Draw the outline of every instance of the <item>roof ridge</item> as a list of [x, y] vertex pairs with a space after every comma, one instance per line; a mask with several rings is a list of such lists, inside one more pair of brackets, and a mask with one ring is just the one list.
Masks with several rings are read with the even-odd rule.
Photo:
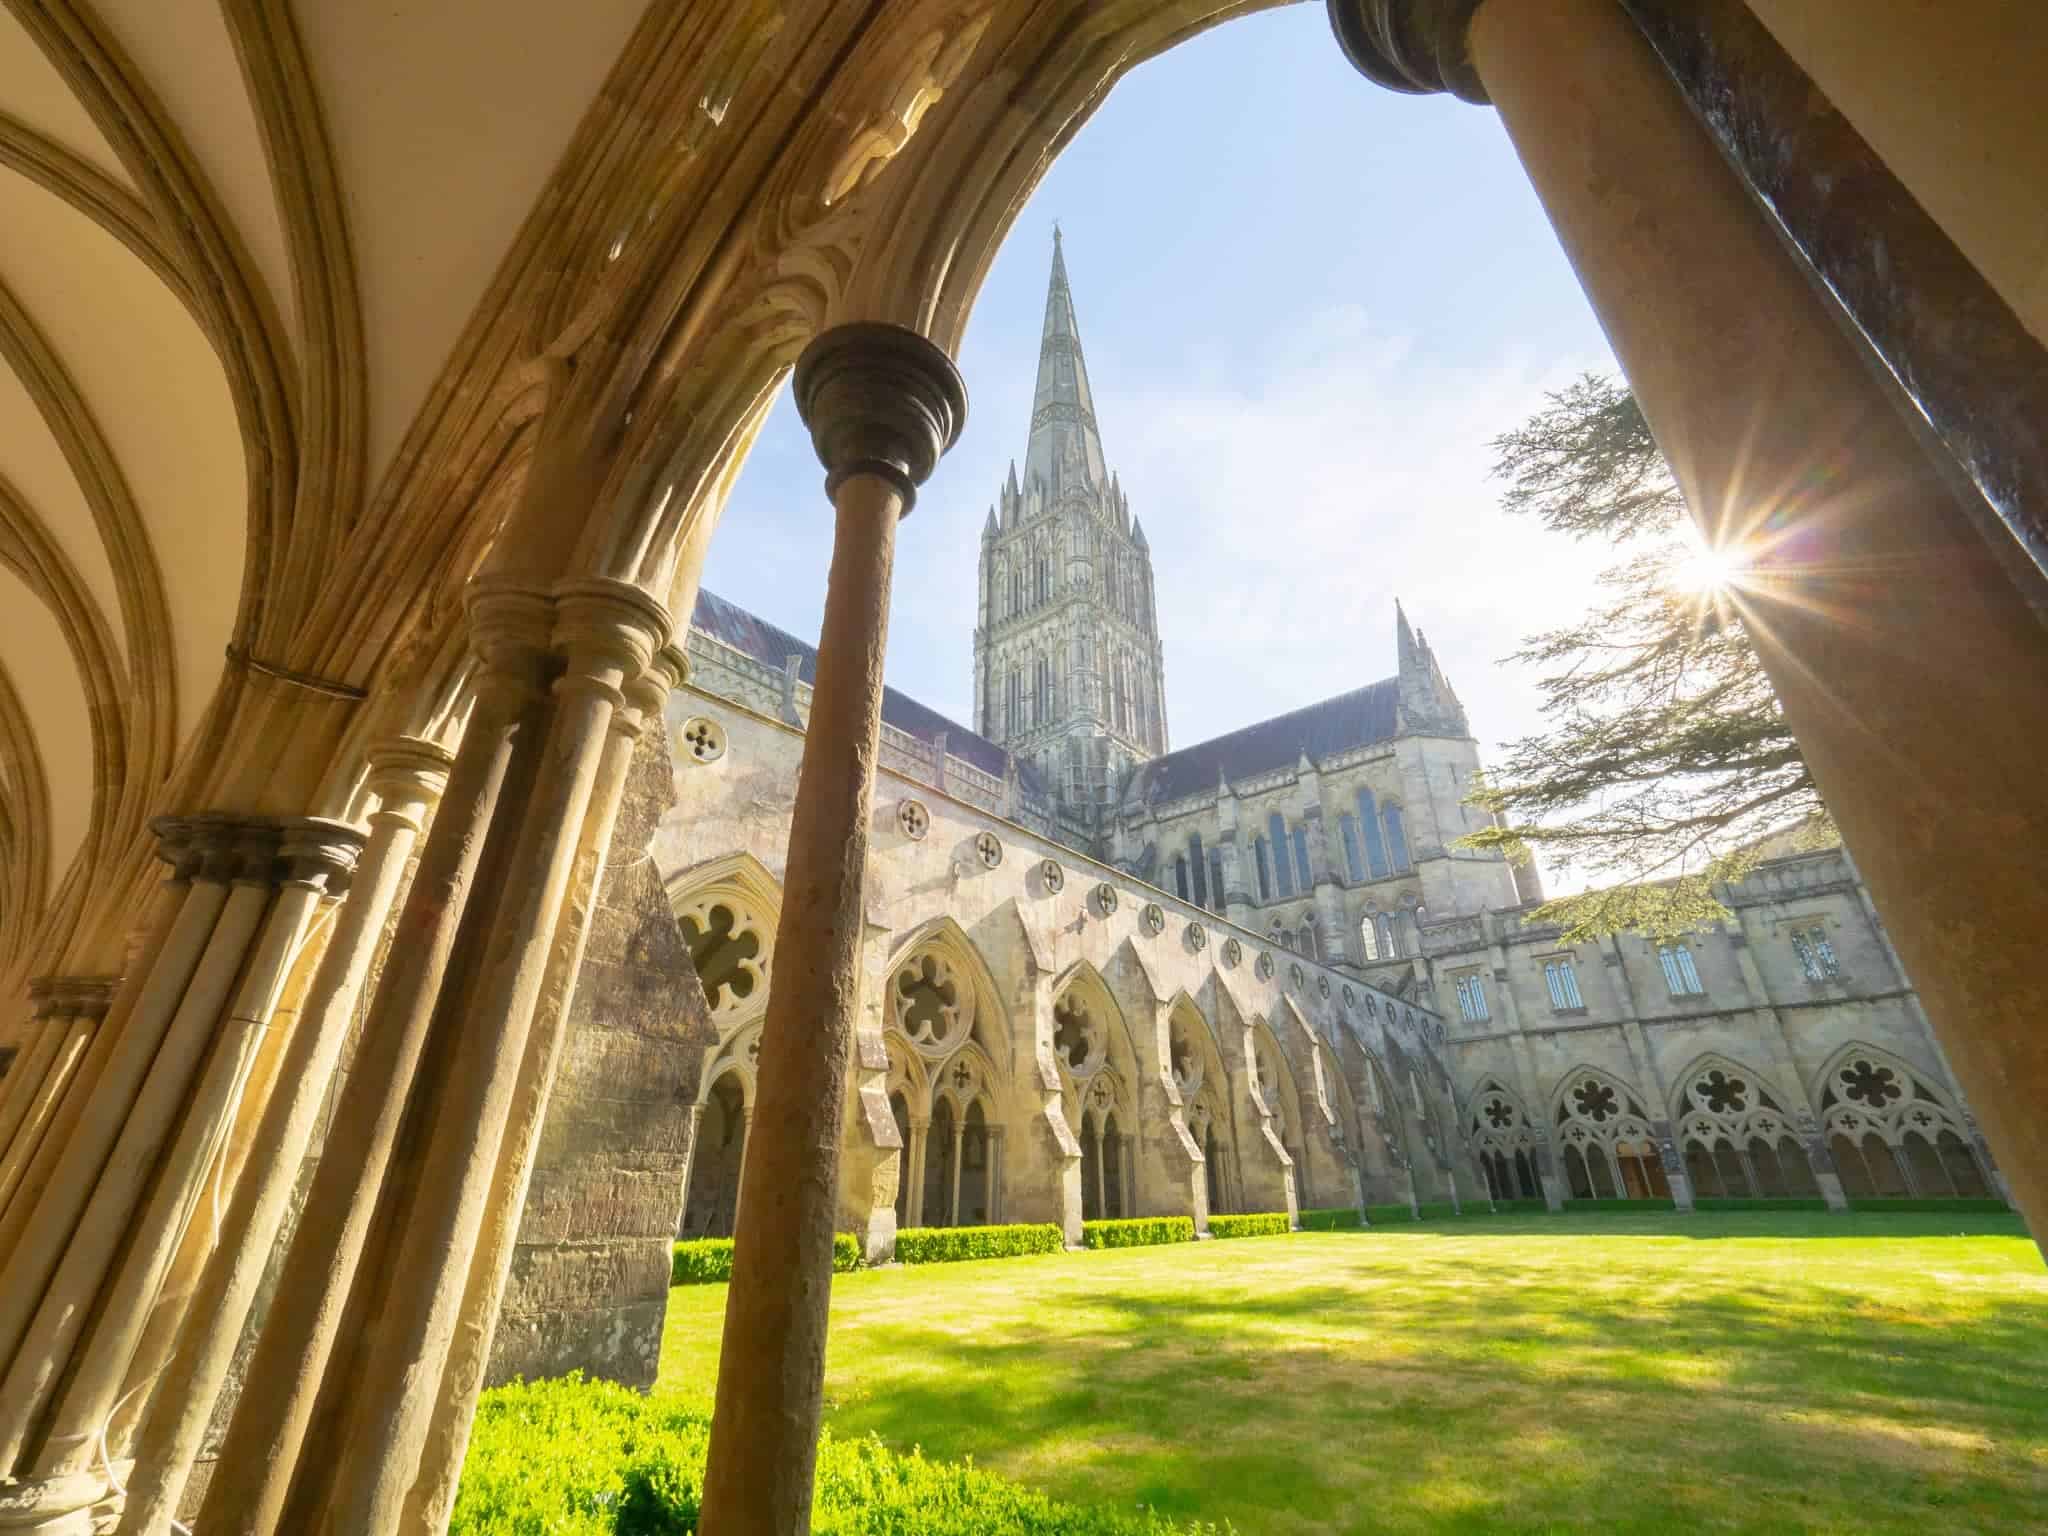
[[1379, 688], [1391, 686], [1398, 687], [1398, 675], [1374, 681], [1300, 706], [1173, 750], [1149, 761], [1156, 763], [1198, 751], [1249, 733], [1274, 727], [1294, 717], [1316, 711]]

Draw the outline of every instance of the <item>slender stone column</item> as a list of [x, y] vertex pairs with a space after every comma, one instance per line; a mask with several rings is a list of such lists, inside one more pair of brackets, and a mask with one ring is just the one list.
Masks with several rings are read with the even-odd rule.
[[135, 983], [151, 969], [151, 958], [164, 954], [180, 927], [191, 892], [191, 879], [200, 867], [199, 852], [179, 820], [159, 828], [159, 856], [169, 866], [169, 874], [153, 895], [151, 913], [128, 960], [124, 977], [114, 984], [111, 999], [85, 1053], [66, 1084], [59, 1084], [50, 1104], [46, 1127], [35, 1145], [18, 1133], [0, 1163], [0, 1254], [11, 1254], [27, 1221], [82, 1117], [109, 1062], [115, 1059], [141, 990]]
[[60, 1116], [65, 1096], [89, 1056], [118, 986], [118, 978], [65, 979], [52, 981], [53, 1005], [64, 1010], [61, 1016], [53, 1012], [48, 1021], [50, 1052], [37, 1073], [34, 1089], [28, 1089], [25, 1080], [21, 1113], [10, 1138], [6, 1165], [0, 1172], [0, 1207], [4, 1204], [47, 1132]]
[[953, 1125], [953, 1137], [948, 1226], [961, 1226], [959, 1198], [963, 1164], [964, 1136], [964, 1118], [955, 1121]]
[[126, 1536], [162, 1536], [172, 1519], [255, 1299], [273, 1241], [285, 1215], [363, 985], [430, 806], [445, 783], [452, 756], [433, 743], [403, 738], [371, 752], [368, 786], [380, 803], [369, 819], [371, 830], [279, 1073], [279, 1087], [265, 1108], [222, 1228], [219, 1244], [189, 1308], [195, 1324], [185, 1333], [161, 1379], [136, 1448], [136, 1464], [119, 1530]]
[[[31, 1226], [30, 1240], [45, 1252], [53, 1236], [64, 1245], [30, 1322], [23, 1328], [0, 1390], [0, 1466], [19, 1469], [35, 1428], [49, 1406], [48, 1395], [70, 1366], [122, 1243], [132, 1234], [138, 1204], [159, 1174], [171, 1176], [162, 1159], [180, 1124], [188, 1093], [215, 1037], [224, 1007], [272, 901], [279, 833], [274, 825], [206, 816], [198, 819], [221, 853], [220, 873], [234, 872], [232, 888], [218, 887], [222, 898], [189, 981], [132, 1098], [75, 1223], [59, 1233], [42, 1226], [45, 1211], [78, 1186], [52, 1183]], [[0, 1529], [25, 1509], [45, 1514], [32, 1486], [14, 1488], [0, 1507]], [[95, 1108], [111, 1120], [117, 1107], [103, 1090]], [[116, 1290], [132, 1298], [131, 1268], [116, 1280]], [[200, 901], [212, 882], [196, 884], [191, 901]], [[18, 1302], [10, 1291], [0, 1306]]]
[[160, 855], [176, 872], [169, 891], [177, 910], [145, 976], [127, 978], [99, 1042], [105, 1051], [90, 1054], [68, 1114], [60, 1114], [22, 1173], [0, 1227], [0, 1360], [11, 1361], [108, 1156], [122, 1132], [138, 1090], [224, 906], [235, 866], [234, 851], [221, 840], [197, 835], [194, 822], [165, 817], [154, 824]]
[[1094, 1162], [1098, 1216], [1108, 1217], [1109, 1209], [1106, 1202], [1106, 1178], [1104, 1158], [1105, 1137], [1100, 1124], [1091, 1123], [1091, 1132], [1094, 1143]]
[[1900, 399], [1790, 254], [1623, 11], [1599, 0], [1488, 0], [1472, 19], [1460, 69], [1492, 97], [1708, 541], [1748, 561], [1735, 599], [1817, 783], [1858, 862], [2033, 1230], [2048, 1237], [2048, 1119], [2037, 1108], [2048, 1079], [2048, 978], [2037, 960], [2048, 873], [2036, 851], [2048, 838], [2048, 803], [2039, 792], [2040, 764], [2048, 755], [2048, 633], [1958, 497], [1954, 461], [1930, 457]]
[[738, 1145], [738, 1157], [740, 1173], [735, 1190], [732, 1223], [736, 1234], [745, 1190], [744, 1171], [748, 1146], [754, 1118], [754, 1105], [743, 1102], [741, 1112], [741, 1126]]
[[912, 1124], [911, 1183], [906, 1204], [906, 1225], [915, 1228], [924, 1223], [923, 1200], [925, 1169], [929, 1122], [913, 1120]]
[[990, 1223], [998, 1225], [1004, 1223], [1003, 1164], [1004, 1128], [993, 1127], [988, 1131], [989, 1145], [989, 1179], [988, 1214]]
[[5, 1078], [0, 1080], [0, 1149], [7, 1148], [36, 1096], [54, 1057], [68, 1021], [50, 987], [54, 978], [41, 978], [30, 981], [32, 1016], [28, 1038], [19, 1050]]
[[867, 846], [879, 725], [890, 577], [897, 522], [964, 422], [966, 398], [958, 372], [941, 350], [916, 333], [890, 326], [848, 324], [818, 336], [798, 362], [794, 395], [825, 468], [837, 523], [814, 691], [789, 839], [785, 896], [775, 953], [784, 958], [766, 1008], [759, 1067], [763, 1128], [742, 1171], [750, 1220], [738, 1233], [721, 1357], [737, 1367], [720, 1373], [704, 1491], [702, 1525], [725, 1536], [803, 1536], [808, 1530], [822, 1389], [844, 1083], [856, 1014]]
[[688, 672], [682, 653], [667, 645], [622, 690], [626, 707], [614, 711], [577, 849], [571, 891], [553, 946], [512, 1111], [497, 1160], [484, 1223], [472, 1260], [458, 1327], [442, 1376], [420, 1468], [408, 1495], [401, 1531], [440, 1536], [451, 1512], [478, 1395], [483, 1386], [535, 1160], [567, 1034], [567, 1024], [589, 933], [591, 912], [604, 881], [612, 838], [638, 744], [648, 723], [660, 730], [665, 700]]
[[636, 679], [668, 636], [669, 616], [646, 595], [622, 583], [590, 581], [561, 589], [555, 643], [565, 654], [532, 794], [527, 802], [476, 979], [452, 1028], [450, 1068], [423, 1107], [431, 1116], [431, 1130], [390, 1263], [390, 1280], [351, 1395], [353, 1408], [319, 1529], [328, 1536], [395, 1530], [419, 1466], [440, 1381], [455, 1334], [536, 1010], [614, 712], [624, 705], [622, 686]]
[[37, 1476], [55, 1477], [88, 1472], [98, 1452], [98, 1443], [190, 1222], [200, 1210], [215, 1161], [220, 1157], [294, 956], [324, 895], [345, 887], [362, 844], [362, 835], [344, 824], [306, 818], [285, 822], [279, 854], [281, 884], [245, 961], [232, 1010], [207, 1028], [211, 1050], [184, 1106], [182, 1124], [156, 1164], [153, 1189], [138, 1218], [129, 1223], [126, 1251], [108, 1286], [92, 1329], [82, 1338], [33, 1469]]
[[338, 1342], [352, 1346], [368, 1309], [369, 1267], [364, 1262], [384, 1184], [395, 1157], [413, 1085], [500, 799], [517, 793], [516, 756], [530, 756], [539, 719], [552, 605], [538, 593], [485, 585], [470, 592], [470, 618], [479, 665], [471, 716], [394, 932], [394, 940], [332, 1121], [351, 1128], [351, 1147], [330, 1149], [320, 1160], [195, 1528], [216, 1536], [267, 1536], [277, 1531]]

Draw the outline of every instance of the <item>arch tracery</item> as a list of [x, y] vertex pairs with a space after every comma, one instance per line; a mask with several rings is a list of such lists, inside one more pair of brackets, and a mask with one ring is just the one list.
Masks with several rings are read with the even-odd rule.
[[1761, 1073], [1716, 1052], [1700, 1058], [1678, 1077], [1674, 1092], [1673, 1115], [1678, 1143], [1696, 1194], [1748, 1198], [1811, 1196], [1819, 1190], [1784, 1093], [1770, 1085]]
[[1817, 1077], [1815, 1099], [1836, 1168], [1850, 1199], [1907, 1195], [1988, 1197], [1993, 1189], [1975, 1144], [1974, 1132], [1944, 1091], [1898, 1056], [1861, 1042], [1839, 1050]]
[[1554, 1100], [1553, 1119], [1567, 1183], [1573, 1199], [1670, 1198], [1670, 1189], [1643, 1099], [1633, 1088], [1608, 1072], [1588, 1066], [1577, 1069], [1562, 1079]]

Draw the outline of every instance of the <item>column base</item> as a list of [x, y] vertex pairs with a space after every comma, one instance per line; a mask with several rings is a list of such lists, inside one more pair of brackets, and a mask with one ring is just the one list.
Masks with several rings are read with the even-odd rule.
[[1848, 1211], [1849, 1204], [1839, 1176], [1833, 1173], [1817, 1173], [1815, 1177], [1818, 1188], [1831, 1212]]

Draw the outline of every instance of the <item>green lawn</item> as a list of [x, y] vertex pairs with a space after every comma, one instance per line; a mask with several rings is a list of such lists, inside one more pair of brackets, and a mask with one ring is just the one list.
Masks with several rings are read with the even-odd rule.
[[[2048, 1272], [2016, 1219], [1996, 1216], [1738, 1214], [1518, 1217], [873, 1271], [835, 1277], [827, 1420], [837, 1429], [980, 1464], [1061, 1497], [1231, 1520], [1241, 1532], [1526, 1531], [2033, 1532], [2048, 1528]], [[661, 1387], [709, 1402], [726, 1287], [693, 1285], [671, 1291]]]

